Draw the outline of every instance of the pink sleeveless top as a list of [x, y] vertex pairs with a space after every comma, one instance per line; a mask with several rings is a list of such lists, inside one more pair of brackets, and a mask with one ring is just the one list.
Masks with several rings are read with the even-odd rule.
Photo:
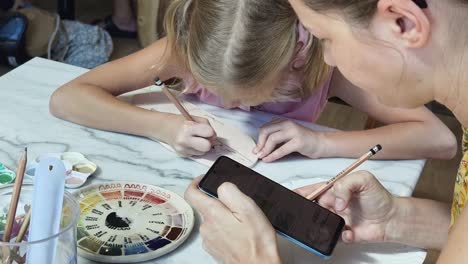
[[[327, 102], [329, 89], [331, 80], [332, 73], [320, 88], [316, 89], [314, 93], [307, 99], [292, 99], [286, 102], [267, 102], [255, 107], [251, 107], [240, 105], [227, 107], [223, 105], [221, 98], [213, 94], [200, 84], [194, 83], [195, 81], [190, 74], [184, 80], [186, 87], [192, 87], [183, 93], [197, 96], [201, 102], [225, 108], [239, 108], [248, 111], [252, 108], [262, 111], [280, 115], [284, 117], [296, 119], [309, 122], [315, 122], [324, 108]], [[305, 28], [300, 24], [298, 24], [298, 39], [295, 56], [289, 65], [289, 70], [285, 72], [285, 81], [283, 86], [299, 87], [303, 86], [305, 77], [302, 71], [293, 70], [305, 66], [307, 55], [309, 51], [308, 43], [311, 36]]]

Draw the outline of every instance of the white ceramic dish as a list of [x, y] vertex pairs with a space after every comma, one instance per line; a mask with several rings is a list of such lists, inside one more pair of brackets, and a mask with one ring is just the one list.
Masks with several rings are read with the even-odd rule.
[[35, 170], [38, 164], [42, 159], [50, 157], [54, 157], [60, 159], [64, 164], [67, 172], [67, 176], [65, 184], [66, 188], [78, 188], [82, 186], [86, 181], [88, 177], [92, 175], [97, 169], [97, 165], [86, 158], [83, 154], [76, 152], [66, 152], [62, 153], [48, 153], [40, 155], [31, 163], [26, 167], [25, 177], [30, 180], [33, 180], [34, 176]]
[[94, 261], [110, 263], [131, 263], [151, 260], [171, 252], [181, 245], [189, 237], [194, 225], [194, 214], [192, 208], [182, 197], [168, 190], [155, 186], [142, 183], [120, 182], [110, 182], [88, 186], [75, 192], [75, 196], [80, 203], [81, 213], [77, 228], [78, 252], [81, 256]]
[[0, 163], [0, 185], [10, 184], [11, 183], [15, 180], [16, 176], [15, 172], [14, 172], [6, 167], [4, 164]]

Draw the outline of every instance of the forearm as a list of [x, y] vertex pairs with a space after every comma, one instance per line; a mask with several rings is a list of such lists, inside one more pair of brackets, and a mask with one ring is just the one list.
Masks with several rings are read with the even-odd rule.
[[465, 263], [468, 258], [468, 249], [467, 251], [468, 243], [468, 238], [466, 230], [468, 230], [468, 210], [464, 210], [460, 216], [457, 220], [455, 224], [450, 231], [450, 234], [447, 243], [444, 248], [437, 263], [448, 263], [452, 264]]
[[52, 95], [50, 103], [50, 110], [52, 114], [59, 118], [67, 120], [78, 124], [103, 130], [113, 131], [147, 137], [158, 140], [166, 141], [171, 132], [171, 126], [161, 124], [171, 124], [167, 122], [170, 117], [168, 114], [151, 111], [133, 106], [117, 99], [112, 95], [104, 90], [94, 86], [84, 85], [80, 85], [76, 87], [63, 87], [58, 90]]
[[444, 137], [439, 133], [439, 129], [431, 127], [423, 122], [407, 122], [403, 123], [396, 123], [373, 129], [358, 131], [349, 131], [325, 132], [321, 133], [322, 148], [321, 157], [359, 157], [371, 147], [377, 144], [382, 144], [383, 150], [375, 157], [379, 159], [412, 159], [431, 158], [442, 159], [451, 157], [456, 149], [456, 142], [450, 137]]
[[385, 234], [385, 241], [398, 243], [428, 249], [442, 249], [447, 240], [450, 222], [450, 205], [439, 202], [430, 200], [412, 198], [395, 198], [395, 209], [392, 217], [386, 227]]

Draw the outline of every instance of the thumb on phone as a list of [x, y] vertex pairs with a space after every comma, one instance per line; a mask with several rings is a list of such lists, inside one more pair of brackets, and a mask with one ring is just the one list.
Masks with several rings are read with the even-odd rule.
[[226, 182], [221, 185], [218, 189], [218, 195], [219, 199], [233, 214], [238, 220], [243, 222], [252, 219], [256, 219], [255, 215], [262, 212], [253, 200], [238, 189], [236, 185]]

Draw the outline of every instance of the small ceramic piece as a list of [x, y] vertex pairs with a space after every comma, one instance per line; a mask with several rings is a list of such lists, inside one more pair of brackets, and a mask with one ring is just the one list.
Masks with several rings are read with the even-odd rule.
[[77, 164], [85, 160], [87, 160], [83, 154], [75, 152], [65, 152], [60, 155], [60, 159], [65, 160], [66, 160], [72, 164]]
[[26, 177], [32, 180], [34, 176], [35, 170], [38, 164], [42, 159], [52, 157], [60, 159], [64, 164], [67, 172], [67, 176], [65, 184], [66, 188], [78, 188], [82, 186], [86, 181], [88, 177], [92, 175], [97, 169], [97, 165], [86, 158], [83, 154], [76, 152], [66, 152], [62, 153], [48, 153], [40, 155], [35, 159], [33, 163], [27, 166], [26, 171]]
[[7, 168], [4, 164], [0, 163], [0, 185], [9, 184], [13, 182], [16, 177], [16, 174], [12, 171]]

